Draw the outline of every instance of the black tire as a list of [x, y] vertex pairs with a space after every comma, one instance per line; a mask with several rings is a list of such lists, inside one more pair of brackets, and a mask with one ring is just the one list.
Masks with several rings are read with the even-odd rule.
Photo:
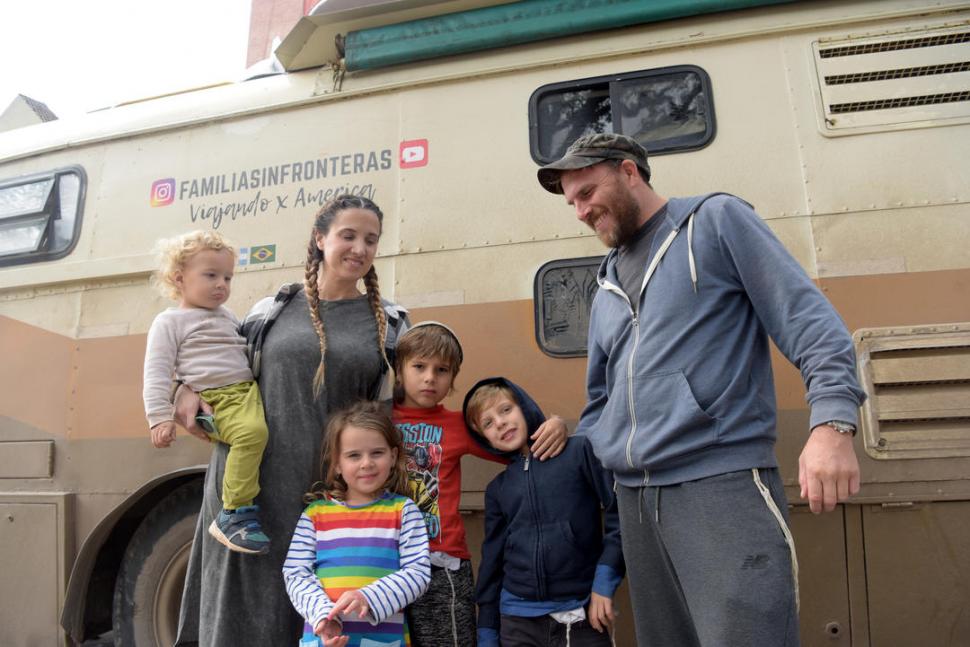
[[202, 479], [178, 487], [158, 503], [143, 520], [128, 545], [116, 580], [113, 603], [114, 644], [118, 647], [171, 647], [175, 641], [184, 580], [202, 497]]

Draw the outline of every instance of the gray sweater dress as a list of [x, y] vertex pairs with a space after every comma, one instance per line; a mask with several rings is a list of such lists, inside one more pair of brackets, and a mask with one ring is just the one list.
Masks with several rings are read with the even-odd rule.
[[320, 451], [323, 432], [329, 413], [359, 400], [377, 398], [382, 372], [382, 359], [378, 350], [376, 321], [367, 297], [321, 302], [320, 311], [327, 337], [325, 387], [318, 398], [313, 398], [312, 383], [319, 360], [319, 342], [309, 317], [305, 295], [301, 290], [286, 304], [263, 340], [258, 378], [270, 435], [260, 470], [260, 493], [254, 502], [259, 505], [263, 528], [272, 541], [269, 555], [245, 555], [229, 551], [207, 533], [208, 526], [223, 507], [220, 498], [227, 446], [216, 444], [205, 479], [204, 497], [191, 552], [180, 615], [178, 645], [199, 645], [203, 647], [284, 646], [297, 644], [304, 622], [290, 604], [280, 571], [296, 524], [305, 505], [301, 498], [320, 477]]

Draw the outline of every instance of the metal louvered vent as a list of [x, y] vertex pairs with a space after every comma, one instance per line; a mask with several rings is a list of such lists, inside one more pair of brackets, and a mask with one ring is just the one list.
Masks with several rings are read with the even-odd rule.
[[869, 398], [863, 408], [862, 426], [867, 454], [878, 459], [931, 458], [970, 456], [970, 324], [945, 325], [899, 329], [871, 329], [858, 331], [855, 336], [861, 378]]
[[872, 43], [857, 45], [827, 48], [820, 51], [820, 58], [829, 58], [910, 49], [963, 43], [970, 41], [970, 32], [963, 32], [950, 34], [911, 39], [883, 41]]
[[919, 33], [896, 34], [879, 38], [847, 38], [841, 41], [813, 43], [821, 104], [820, 128], [824, 134], [837, 135], [878, 130], [934, 126], [970, 121], [970, 31], [965, 25], [961, 28], [930, 30]]
[[835, 85], [851, 83], [858, 83], [924, 76], [962, 72], [970, 70], [970, 62], [963, 62], [949, 64], [918, 67], [894, 70], [884, 70], [873, 72], [866, 72], [851, 74], [834, 75], [825, 77], [824, 82], [828, 85]]
[[830, 109], [833, 114], [916, 106], [928, 105], [970, 100], [970, 89], [969, 91], [930, 95], [915, 97], [906, 97], [836, 104], [831, 104]]

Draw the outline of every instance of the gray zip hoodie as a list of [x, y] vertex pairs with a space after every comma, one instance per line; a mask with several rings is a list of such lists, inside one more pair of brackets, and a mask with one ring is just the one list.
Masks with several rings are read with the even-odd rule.
[[776, 409], [768, 337], [800, 371], [807, 388], [811, 427], [833, 419], [855, 423], [865, 395], [857, 383], [852, 339], [834, 309], [747, 202], [723, 193], [670, 200], [664, 220], [659, 223], [641, 290], [637, 317], [616, 276], [617, 250], [611, 250], [598, 271], [599, 286], [592, 307], [588, 341], [587, 402], [576, 433], [587, 435], [604, 466], [612, 470], [618, 483], [628, 486], [673, 484], [744, 469], [775, 467]]

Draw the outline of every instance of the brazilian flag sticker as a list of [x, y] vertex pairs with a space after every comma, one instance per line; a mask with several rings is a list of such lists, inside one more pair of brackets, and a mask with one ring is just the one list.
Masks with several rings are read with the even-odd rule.
[[267, 245], [251, 245], [249, 249], [249, 264], [258, 264], [271, 263], [276, 261], [276, 244]]

